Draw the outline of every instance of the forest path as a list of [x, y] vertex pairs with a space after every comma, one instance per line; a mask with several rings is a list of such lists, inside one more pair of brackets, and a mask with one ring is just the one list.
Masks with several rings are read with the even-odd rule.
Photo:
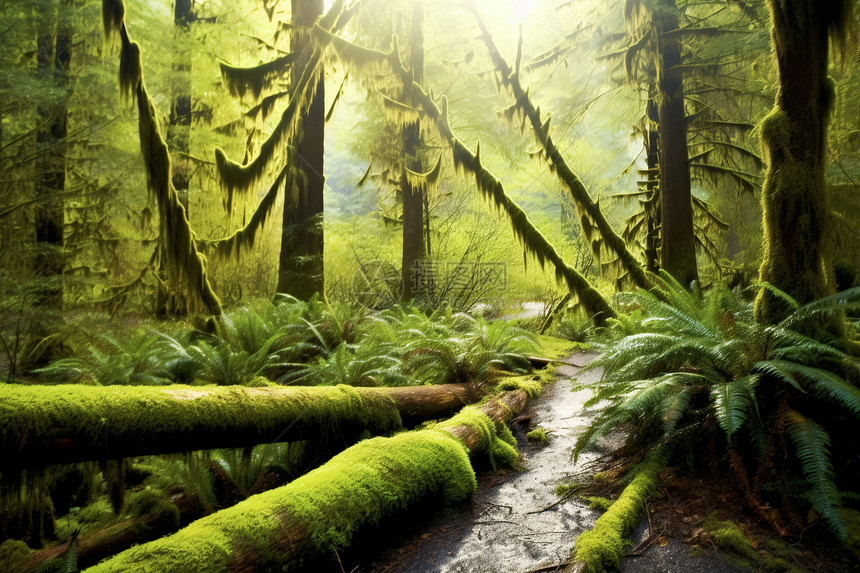
[[[521, 457], [522, 471], [488, 472], [478, 476], [478, 488], [473, 497], [470, 510], [452, 519], [440, 519], [420, 528], [398, 546], [387, 550], [371, 564], [352, 568], [345, 562], [343, 571], [366, 573], [528, 573], [562, 571], [570, 559], [576, 538], [583, 531], [592, 527], [600, 514], [572, 495], [559, 504], [556, 486], [595, 469], [587, 467], [600, 453], [586, 452], [574, 465], [571, 455], [576, 440], [587, 427], [595, 413], [585, 411], [584, 404], [592, 395], [590, 390], [571, 391], [574, 377], [581, 383], [595, 383], [602, 377], [602, 370], [596, 369], [579, 374], [583, 366], [597, 356], [590, 353], [578, 353], [564, 360], [579, 367], [563, 363], [556, 371], [556, 381], [546, 386], [538, 399], [534, 400], [520, 418], [532, 417], [528, 429], [543, 427], [552, 438], [546, 447], [525, 441], [525, 424], [513, 426]], [[626, 557], [622, 562], [620, 573], [692, 572], [701, 573], [738, 573], [742, 571], [721, 559], [714, 550], [694, 557], [687, 545], [669, 536], [666, 544], [652, 543], [641, 555]], [[649, 535], [648, 520], [644, 519], [633, 539], [633, 548]]]
[[[592, 394], [587, 390], [571, 392], [572, 380], [582, 368], [563, 364], [557, 371], [558, 380], [545, 387], [540, 397], [532, 403], [524, 415], [532, 416], [530, 428], [544, 427], [551, 436], [551, 442], [545, 446], [525, 442], [524, 431], [516, 432], [524, 471], [480, 475], [478, 488], [473, 497], [471, 511], [452, 520], [426, 528], [404, 546], [367, 569], [387, 573], [437, 573], [526, 572], [566, 562], [569, 558], [575, 539], [580, 532], [592, 526], [599, 514], [573, 498], [547, 509], [559, 499], [554, 488], [593, 458], [593, 454], [584, 454], [575, 465], [570, 457], [574, 443], [590, 422], [590, 415], [584, 412], [583, 404]], [[579, 365], [586, 365], [596, 355], [581, 353], [566, 360]], [[579, 382], [599, 381], [601, 370], [584, 372]]]

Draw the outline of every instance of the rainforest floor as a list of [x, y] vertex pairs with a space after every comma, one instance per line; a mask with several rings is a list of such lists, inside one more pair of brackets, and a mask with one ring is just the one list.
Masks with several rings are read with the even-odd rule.
[[[574, 495], [560, 501], [556, 486], [587, 477], [599, 470], [600, 457], [612, 450], [611, 440], [600, 451], [583, 454], [575, 465], [570, 455], [577, 437], [585, 430], [595, 413], [584, 410], [584, 403], [591, 395], [590, 390], [570, 391], [580, 368], [564, 364], [556, 370], [556, 378], [512, 425], [521, 453], [521, 469], [494, 471], [488, 467], [478, 473], [478, 488], [470, 502], [458, 508], [416, 507], [395, 520], [359, 533], [349, 550], [306, 564], [306, 570], [348, 573], [527, 573], [562, 572], [569, 564], [576, 536], [592, 526], [601, 513]], [[860, 571], [860, 566], [850, 564], [853, 558], [811, 532], [800, 542], [779, 540], [744, 509], [743, 503], [731, 479], [714, 480], [714, 476], [680, 477], [667, 470], [663, 475], [659, 495], [649, 501], [648, 514], [644, 517], [622, 562], [619, 573], [737, 573], [745, 571], [814, 571], [823, 573]], [[737, 525], [746, 536], [754, 553], [743, 557], [725, 547], [718, 547], [707, 527], [725, 520]], [[526, 432], [542, 427], [550, 438], [547, 445], [526, 440]], [[582, 366], [595, 357], [591, 353], [577, 353], [564, 361]], [[584, 372], [577, 381], [588, 383], [600, 380], [600, 370]], [[790, 568], [769, 568], [778, 558]]]

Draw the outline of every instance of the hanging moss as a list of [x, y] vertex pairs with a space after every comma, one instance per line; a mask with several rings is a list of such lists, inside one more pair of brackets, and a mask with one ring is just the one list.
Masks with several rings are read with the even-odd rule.
[[141, 150], [147, 175], [148, 189], [155, 198], [159, 208], [160, 242], [164, 252], [170, 278], [186, 296], [190, 311], [204, 310], [213, 316], [220, 316], [222, 310], [220, 300], [214, 292], [209, 281], [203, 256], [198, 252], [195, 239], [185, 212], [172, 183], [170, 155], [159, 125], [159, 116], [147, 92], [143, 80], [140, 47], [130, 40], [125, 24], [121, 19], [124, 14], [122, 3], [103, 0], [103, 19], [106, 32], [118, 31], [122, 43], [120, 57], [120, 90], [124, 97], [132, 95], [136, 98], [139, 115], [139, 133]]
[[[234, 192], [250, 192], [255, 184], [264, 176], [273, 161], [281, 158], [286, 147], [294, 138], [303, 117], [313, 103], [317, 85], [323, 72], [321, 64], [324, 60], [324, 50], [316, 46], [307, 58], [307, 62], [298, 81], [290, 90], [290, 99], [277, 124], [267, 139], [262, 143], [256, 156], [248, 163], [240, 163], [229, 159], [222, 149], [215, 150], [216, 164], [222, 185], [230, 198]], [[278, 66], [274, 64], [270, 67], [265, 64], [244, 72], [238, 72], [236, 67], [227, 72], [233, 80], [228, 79], [228, 89], [240, 89], [243, 81], [253, 90], [257, 84], [264, 85], [267, 76], [273, 73]], [[328, 34], [333, 27], [337, 29], [345, 25], [352, 15], [343, 12], [344, 0], [338, 0], [316, 23], [312, 32], [318, 29]], [[286, 94], [275, 94], [271, 100], [262, 102], [259, 109], [265, 117], [274, 101]], [[298, 53], [291, 60], [295, 61], [303, 60], [303, 54]], [[312, 38], [314, 34], [309, 32], [308, 36]], [[262, 89], [254, 95], [259, 96]]]
[[[287, 162], [272, 184], [265, 196], [261, 199], [250, 220], [245, 226], [229, 237], [212, 241], [201, 241], [201, 246], [206, 249], [214, 249], [217, 255], [226, 258], [233, 254], [238, 259], [243, 250], [251, 250], [255, 243], [257, 236], [263, 229], [275, 205], [281, 189], [285, 188], [292, 191], [284, 197], [284, 209], [290, 210], [295, 208], [297, 200], [296, 186], [293, 184], [293, 180], [304, 176], [302, 172], [294, 168], [291, 162]], [[228, 212], [232, 206], [227, 206]]]
[[479, 191], [498, 208], [506, 212], [515, 235], [527, 254], [534, 256], [543, 268], [547, 260], [554, 265], [556, 278], [559, 282], [564, 281], [571, 293], [575, 295], [586, 311], [599, 325], [604, 324], [606, 319], [614, 317], [615, 313], [600, 293], [575, 269], [567, 265], [549, 242], [534, 226], [520, 207], [508, 198], [500, 181], [482, 166], [480, 160], [480, 147], [473, 155], [457, 138], [451, 139], [454, 166], [474, 175]]
[[579, 273], [564, 262], [552, 246], [531, 223], [523, 210], [506, 196], [502, 184], [480, 163], [480, 148], [474, 155], [454, 136], [448, 121], [447, 99], [442, 95], [440, 107], [436, 105], [431, 95], [413, 80], [412, 72], [401, 63], [397, 49], [397, 40], [395, 35], [392, 49], [387, 53], [358, 46], [323, 29], [317, 24], [313, 36], [318, 47], [326, 46], [335, 53], [340, 60], [346, 62], [354, 69], [367, 73], [394, 72], [401, 82], [404, 95], [410, 98], [415, 109], [421, 109], [427, 117], [435, 123], [440, 135], [448, 142], [452, 149], [454, 166], [474, 175], [479, 191], [507, 214], [515, 234], [523, 246], [526, 255], [534, 256], [542, 266], [549, 260], [555, 267], [557, 280], [565, 282], [570, 290], [596, 322], [603, 324], [607, 318], [614, 317], [615, 313], [599, 292]]
[[106, 39], [110, 37], [112, 33], [119, 32], [123, 24], [125, 15], [125, 5], [123, 0], [102, 0], [102, 20]]
[[249, 91], [255, 100], [259, 99], [263, 89], [269, 87], [274, 79], [286, 74], [296, 59], [296, 53], [290, 53], [256, 66], [246, 67], [233, 66], [223, 63], [220, 66], [222, 77], [231, 95], [241, 98]]
[[[568, 191], [577, 209], [584, 234], [598, 260], [611, 254], [616, 257], [609, 265], [605, 264], [600, 267], [605, 270], [608, 266], [621, 266], [618, 271], [622, 278], [627, 277], [632, 283], [641, 288], [650, 289], [653, 285], [642, 266], [628, 250], [625, 242], [612, 228], [599, 207], [599, 203], [593, 200], [582, 182], [570, 168], [549, 135], [551, 118], [541, 119], [540, 107], [536, 108], [531, 101], [528, 89], [523, 89], [520, 83], [518, 69], [512, 69], [501, 55], [479, 15], [476, 8], [472, 5], [471, 9], [478, 23], [492, 59], [497, 68], [503, 85], [510, 89], [515, 101], [515, 106], [531, 125], [551, 170], [558, 176], [563, 185]], [[513, 111], [509, 114], [513, 119]]]
[[221, 180], [221, 184], [230, 196], [235, 192], [249, 192], [258, 181], [264, 176], [274, 158], [281, 158], [288, 144], [295, 136], [303, 114], [307, 111], [313, 101], [320, 72], [319, 65], [322, 55], [321, 50], [315, 50], [311, 56], [298, 84], [294, 88], [287, 106], [283, 112], [279, 121], [267, 139], [262, 143], [256, 156], [247, 163], [241, 163], [230, 160], [220, 148], [215, 151], [216, 164]]

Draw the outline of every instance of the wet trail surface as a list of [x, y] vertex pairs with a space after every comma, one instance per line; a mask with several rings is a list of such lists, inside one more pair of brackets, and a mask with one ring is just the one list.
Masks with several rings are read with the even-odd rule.
[[[470, 510], [452, 519], [437, 520], [416, 530], [414, 535], [398, 546], [387, 550], [370, 565], [356, 568], [357, 572], [404, 573], [528, 573], [562, 571], [569, 562], [576, 537], [583, 531], [592, 527], [600, 514], [572, 496], [560, 503], [555, 486], [591, 469], [584, 467], [599, 454], [584, 453], [574, 465], [571, 455], [576, 439], [586, 429], [594, 413], [584, 411], [584, 404], [592, 395], [591, 390], [571, 391], [573, 377], [584, 383], [597, 382], [603, 373], [597, 369], [580, 374], [581, 367], [563, 365], [557, 369], [557, 380], [544, 388], [543, 392], [518, 419], [527, 422], [513, 427], [521, 455], [522, 470], [482, 474], [478, 479], [478, 488], [473, 497]], [[639, 556], [624, 558], [620, 573], [673, 572], [732, 573], [741, 571], [724, 562], [712, 552], [702, 557], [693, 557], [686, 545], [671, 538], [666, 546], [652, 545]], [[542, 426], [551, 436], [550, 444], [544, 446], [525, 442], [525, 430]], [[632, 539], [634, 548], [649, 535], [646, 519]], [[583, 366], [596, 356], [583, 353], [567, 358], [568, 362]]]
[[[523, 471], [483, 475], [473, 499], [471, 512], [419, 533], [418, 538], [395, 552], [386, 564], [377, 564], [377, 570], [394, 573], [433, 573], [526, 572], [563, 563], [569, 559], [575, 538], [582, 530], [591, 526], [599, 514], [574, 499], [552, 506], [558, 499], [554, 488], [577, 470], [570, 456], [574, 443], [590, 421], [583, 411], [583, 404], [591, 395], [590, 391], [571, 392], [572, 379], [581, 369], [563, 364], [557, 371], [559, 376], [556, 382], [546, 387], [540, 397], [531, 404], [524, 416], [531, 416], [530, 428], [541, 426], [550, 434], [551, 440], [547, 446], [526, 443], [523, 431], [515, 432], [519, 442]], [[584, 366], [594, 355], [580, 354], [567, 359], [573, 363]], [[599, 380], [601, 371], [588, 371], [579, 381]], [[583, 454], [576, 466], [582, 466], [589, 458]]]

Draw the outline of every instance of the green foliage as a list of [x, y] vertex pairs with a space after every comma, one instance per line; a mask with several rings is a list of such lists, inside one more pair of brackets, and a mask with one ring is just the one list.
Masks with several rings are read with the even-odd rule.
[[152, 333], [138, 329], [125, 341], [120, 341], [107, 334], [97, 336], [97, 344], [89, 345], [87, 357], [73, 357], [56, 360], [46, 367], [36, 369], [32, 372], [51, 381], [67, 383], [83, 383], [101, 385], [127, 384], [132, 385], [160, 385], [170, 383], [170, 373], [162, 360], [163, 356], [159, 350], [160, 339]]
[[502, 320], [490, 322], [463, 314], [453, 314], [445, 320], [446, 332], [421, 336], [407, 343], [404, 359], [407, 370], [419, 379], [439, 383], [468, 382], [485, 382], [493, 379], [499, 371], [526, 372], [531, 369], [527, 357], [529, 352], [534, 350], [536, 343], [533, 335]]
[[550, 441], [550, 437], [548, 433], [544, 427], [538, 427], [526, 433], [526, 439], [530, 442], [536, 443], [542, 445], [548, 445]]
[[834, 534], [843, 539], [846, 533], [839, 514], [841, 503], [830, 455], [830, 440], [827, 427], [840, 418], [856, 419], [860, 413], [860, 390], [856, 385], [860, 362], [840, 349], [843, 342], [824, 333], [813, 338], [794, 329], [815, 322], [823, 325], [828, 317], [860, 307], [860, 288], [801, 306], [769, 285], [762, 286], [787, 301], [794, 311], [776, 325], [764, 325], [753, 320], [752, 302], [718, 282], [706, 291], [696, 288], [690, 293], [665, 274], [659, 294], [643, 291], [618, 296], [627, 303], [640, 307], [644, 314], [630, 324], [637, 332], [623, 331], [588, 368], [604, 368], [603, 378], [587, 405], [609, 401], [596, 420], [576, 443], [576, 456], [598, 437], [620, 427], [629, 430], [626, 448], [631, 451], [667, 448], [679, 459], [695, 458], [696, 446], [714, 440], [733, 456], [737, 451], [753, 454], [731, 467], [747, 489], [748, 499], [757, 499], [761, 485], [750, 492], [745, 469], [759, 466], [769, 479], [785, 483], [788, 477], [772, 467], [795, 475], [803, 486], [797, 492], [776, 486], [781, 497], [805, 497]]

